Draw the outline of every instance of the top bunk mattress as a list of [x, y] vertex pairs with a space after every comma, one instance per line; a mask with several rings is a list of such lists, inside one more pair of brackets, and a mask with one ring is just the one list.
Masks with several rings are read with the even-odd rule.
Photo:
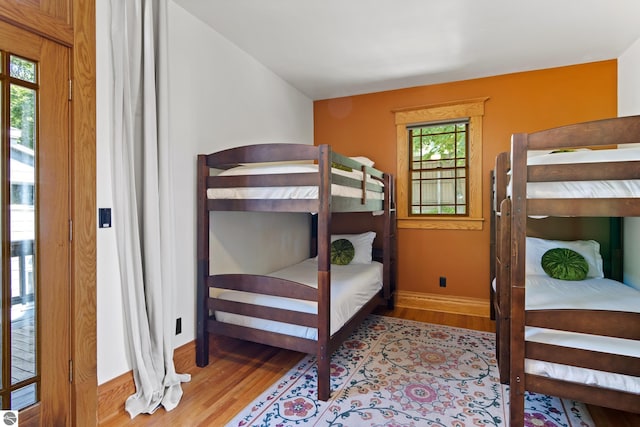
[[[628, 180], [576, 181], [548, 182], [527, 182], [527, 198], [531, 199], [598, 198], [631, 198], [640, 197], [640, 179]], [[626, 148], [622, 149], [588, 150], [584, 149], [568, 152], [544, 152], [528, 151], [527, 165], [572, 164], [640, 160], [640, 148]], [[510, 179], [507, 188], [507, 196], [511, 197], [512, 191]]]
[[[275, 186], [273, 187], [243, 187], [221, 188], [208, 188], [206, 197], [213, 199], [319, 199], [319, 186]], [[304, 163], [289, 163], [287, 164], [243, 165], [221, 172], [218, 176], [267, 175], [302, 173], [318, 173], [318, 164]], [[331, 196], [351, 198], [362, 198], [362, 189], [336, 184], [331, 185]], [[367, 198], [373, 200], [381, 200], [385, 197], [382, 191], [383, 183], [369, 176], [366, 180], [367, 184], [372, 184], [379, 187], [379, 191], [367, 191]], [[359, 171], [349, 171], [336, 168], [332, 168], [332, 173], [338, 175], [362, 181], [364, 175]]]

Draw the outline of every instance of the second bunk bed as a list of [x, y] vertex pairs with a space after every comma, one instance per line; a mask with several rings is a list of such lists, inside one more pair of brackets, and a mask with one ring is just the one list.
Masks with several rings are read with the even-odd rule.
[[[632, 412], [640, 412], [640, 288], [622, 283], [621, 251], [622, 247], [622, 217], [640, 217], [640, 148], [622, 148], [631, 143], [640, 143], [640, 116], [607, 119], [577, 124], [526, 134], [513, 134], [511, 153], [502, 153], [497, 157], [494, 171], [492, 253], [494, 257], [491, 270], [495, 277], [492, 288], [492, 307], [496, 320], [496, 346], [501, 382], [510, 384], [510, 426], [522, 426], [524, 421], [524, 392], [529, 391], [572, 399], [591, 404]], [[555, 235], [549, 233], [536, 221], [568, 221], [555, 224]]]
[[[395, 234], [394, 177], [373, 167], [373, 163], [362, 157], [347, 157], [333, 151], [329, 145], [282, 144], [249, 145], [198, 156], [197, 217], [197, 244], [198, 266], [196, 360], [198, 366], [205, 366], [209, 360], [209, 334], [224, 335], [316, 355], [318, 375], [318, 399], [328, 400], [330, 393], [330, 356], [368, 314], [380, 305], [393, 306], [395, 286]], [[215, 226], [209, 217], [212, 211], [293, 212], [308, 213], [311, 217], [311, 241], [309, 258], [288, 268], [265, 274], [220, 274], [210, 271], [210, 254], [209, 229]], [[334, 216], [338, 213], [345, 216], [366, 214], [369, 220], [356, 219], [346, 223], [371, 223], [375, 230], [354, 229], [355, 233], [345, 234], [343, 228], [338, 235]]]

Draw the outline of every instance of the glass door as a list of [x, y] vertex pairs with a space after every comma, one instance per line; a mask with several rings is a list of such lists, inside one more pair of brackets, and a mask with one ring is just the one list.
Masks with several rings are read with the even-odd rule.
[[34, 251], [36, 198], [35, 155], [37, 144], [37, 104], [38, 92], [37, 63], [3, 51], [3, 85], [7, 87], [3, 92], [9, 101], [3, 105], [7, 109], [5, 116], [9, 125], [8, 140], [3, 148], [2, 170], [5, 179], [2, 186], [3, 228], [4, 255], [2, 264], [3, 276], [2, 301], [2, 329], [3, 341], [2, 398], [3, 408], [19, 410], [38, 402], [39, 374], [36, 363], [39, 356], [36, 322], [38, 300], [34, 283], [36, 261]]
[[0, 270], [2, 281], [0, 296], [0, 333], [2, 337], [2, 351], [0, 355], [0, 402], [3, 410], [19, 411], [19, 424], [62, 426], [71, 424], [70, 415], [72, 364], [70, 357], [70, 247], [71, 243], [69, 142], [70, 98], [69, 49], [59, 44], [0, 21], [0, 134], [1, 148], [0, 171], [0, 233], [2, 240]]

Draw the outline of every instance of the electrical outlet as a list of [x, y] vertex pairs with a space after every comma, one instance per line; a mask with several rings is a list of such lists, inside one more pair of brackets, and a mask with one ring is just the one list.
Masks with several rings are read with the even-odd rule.
[[439, 286], [442, 287], [446, 287], [446, 277], [442, 276], [439, 279]]
[[176, 335], [180, 334], [182, 330], [181, 323], [181, 318], [177, 318], [176, 320], [176, 324], [175, 333]]

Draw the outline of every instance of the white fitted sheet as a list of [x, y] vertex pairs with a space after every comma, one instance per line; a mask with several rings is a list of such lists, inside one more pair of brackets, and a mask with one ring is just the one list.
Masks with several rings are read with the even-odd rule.
[[[374, 261], [370, 264], [331, 265], [331, 300], [330, 325], [331, 335], [336, 332], [367, 302], [382, 288], [383, 269], [381, 263]], [[317, 329], [274, 321], [217, 311], [215, 315], [218, 321], [314, 340], [317, 339]], [[272, 307], [276, 307], [308, 313], [317, 313], [317, 303], [303, 300], [228, 290], [215, 290], [217, 298]], [[292, 266], [274, 272], [268, 275], [302, 283], [317, 289], [318, 264], [316, 258], [310, 258]]]
[[[211, 199], [318, 199], [319, 190], [317, 186], [278, 186], [276, 187], [252, 187], [212, 188], [207, 190], [207, 197]], [[223, 171], [217, 176], [259, 175], [266, 174], [311, 173], [319, 172], [317, 165], [309, 163], [276, 163], [274, 164], [262, 164], [241, 166]], [[332, 184], [332, 196], [362, 198], [362, 189]], [[362, 180], [362, 172], [356, 171], [349, 171], [333, 168], [332, 173]], [[380, 200], [384, 197], [382, 192], [367, 191], [367, 198], [374, 200]], [[370, 177], [366, 182], [378, 185], [382, 188], [383, 183]]]
[[[595, 309], [619, 311], [640, 312], [640, 291], [619, 282], [604, 278], [596, 278], [579, 281], [563, 281], [540, 275], [527, 275], [525, 302], [527, 310], [552, 309]], [[622, 390], [640, 394], [640, 378], [636, 377], [528, 359], [525, 362], [525, 369], [527, 373], [553, 378], [561, 378], [569, 381], [618, 390]], [[629, 340], [538, 328], [526, 327], [524, 340], [558, 345], [573, 348], [577, 348], [640, 357], [640, 341]]]
[[[636, 180], [575, 181], [555, 182], [535, 182], [527, 183], [527, 198], [617, 198], [640, 197], [640, 179]], [[640, 160], [640, 149], [635, 148], [627, 149], [585, 150], [566, 152], [530, 155], [527, 160], [527, 165], [562, 164], [608, 162]], [[512, 195], [511, 181], [509, 180], [507, 191], [507, 197]]]

